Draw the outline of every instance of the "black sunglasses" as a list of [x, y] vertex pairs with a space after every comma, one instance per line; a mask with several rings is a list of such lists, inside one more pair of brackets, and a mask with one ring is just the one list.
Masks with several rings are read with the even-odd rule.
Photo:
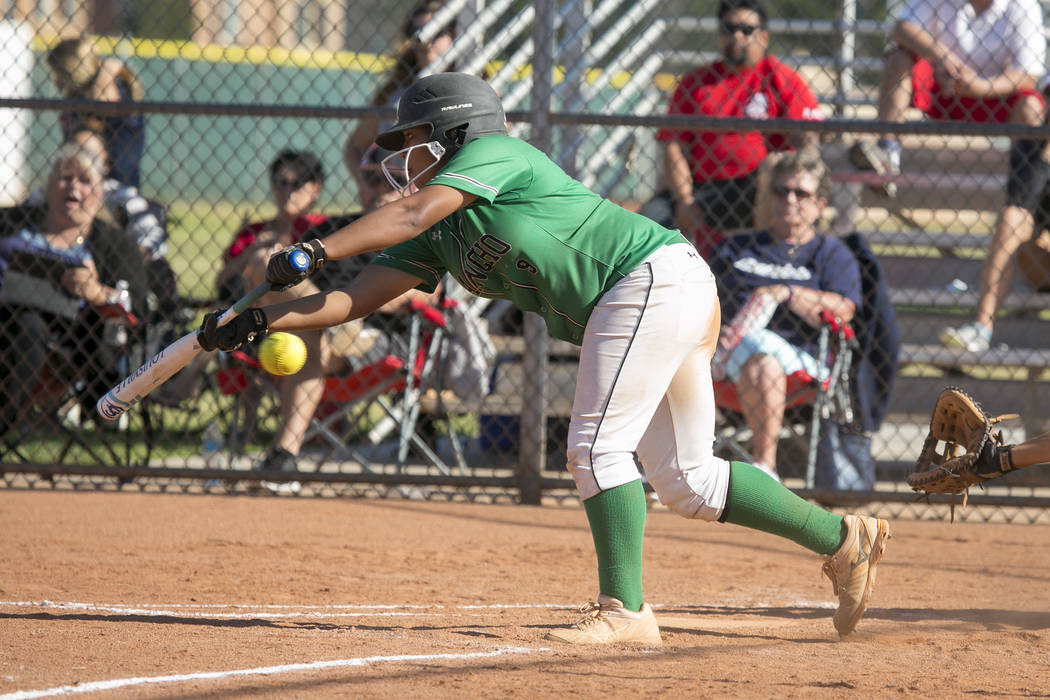
[[739, 32], [747, 38], [763, 27], [759, 25], [743, 24], [727, 22], [723, 22], [720, 27], [720, 32], [725, 35], [730, 36], [738, 32]]
[[816, 197], [816, 193], [801, 189], [795, 188], [789, 188], [782, 185], [774, 185], [772, 188], [772, 192], [777, 196], [783, 198], [787, 198], [789, 194], [794, 194], [797, 200], [800, 201], [808, 200]]
[[421, 35], [427, 24], [417, 26], [413, 25], [411, 29], [408, 33], [409, 38], [416, 43], [427, 43], [432, 42], [443, 36], [448, 36], [455, 39], [455, 22], [444, 27], [427, 42], [422, 42]]
[[273, 187], [280, 189], [285, 189], [298, 190], [310, 181], [298, 178], [294, 179], [283, 178], [281, 179], [273, 179]]

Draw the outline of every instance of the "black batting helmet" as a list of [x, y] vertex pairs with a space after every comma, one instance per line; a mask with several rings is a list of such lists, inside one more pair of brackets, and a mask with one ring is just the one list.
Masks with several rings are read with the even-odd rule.
[[416, 81], [404, 92], [398, 103], [396, 124], [376, 138], [377, 145], [392, 152], [404, 148], [404, 131], [417, 126], [430, 126], [430, 139], [439, 142], [449, 154], [471, 140], [487, 135], [507, 133], [505, 116], [501, 100], [493, 88], [481, 78], [465, 73], [448, 72], [427, 76]]

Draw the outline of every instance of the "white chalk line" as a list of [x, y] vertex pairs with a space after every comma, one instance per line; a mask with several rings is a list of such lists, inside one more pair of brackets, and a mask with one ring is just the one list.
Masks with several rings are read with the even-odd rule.
[[[91, 611], [140, 616], [221, 618], [226, 619], [270, 619], [449, 615], [456, 611], [480, 611], [469, 616], [476, 616], [485, 610], [574, 609], [578, 606], [554, 603], [514, 604], [413, 605], [409, 604], [276, 605], [226, 604], [189, 604], [183, 603], [161, 604], [117, 605], [68, 601], [0, 601], [0, 608], [35, 608], [60, 611]], [[205, 672], [155, 677], [132, 678], [93, 682], [34, 691], [18, 691], [0, 696], [0, 700], [16, 700], [111, 690], [129, 686], [288, 673], [403, 661], [452, 660], [465, 660], [552, 651], [547, 648], [527, 648], [507, 647], [488, 652], [407, 656], [382, 656], [215, 672]], [[653, 608], [678, 608], [684, 611], [738, 611], [743, 607], [832, 608], [833, 602], [796, 601], [792, 603], [731, 605], [697, 604], [653, 604]], [[247, 612], [220, 612], [224, 610], [243, 610]]]
[[[279, 620], [309, 619], [313, 620], [390, 617], [425, 617], [457, 614], [468, 617], [476, 617], [489, 610], [574, 610], [580, 606], [551, 603], [521, 604], [467, 604], [448, 606], [438, 604], [426, 605], [397, 604], [353, 605], [157, 604], [121, 605], [64, 601], [0, 601], [0, 607], [31, 608], [60, 612], [72, 612], [81, 611], [147, 617], [181, 617], [185, 618], [245, 620], [262, 619]], [[809, 609], [835, 609], [836, 603], [828, 601], [795, 601], [787, 603], [754, 602], [738, 605], [691, 604], [651, 604], [655, 610], [677, 608], [686, 611], [738, 611], [743, 607], [756, 609], [782, 607]], [[222, 612], [224, 610], [245, 611], [241, 612]]]
[[[494, 605], [464, 605], [454, 606], [432, 605], [338, 605], [324, 606], [300, 605], [269, 605], [225, 604], [112, 605], [69, 601], [45, 601], [0, 601], [0, 607], [35, 608], [48, 611], [69, 612], [84, 611], [124, 615], [218, 619], [318, 619], [380, 617], [411, 617], [444, 616], [461, 611], [470, 611], [459, 613], [468, 616], [480, 616], [480, 611], [502, 609], [572, 609], [578, 606], [546, 604]], [[250, 612], [220, 612], [224, 609], [246, 610]]]
[[224, 671], [206, 672], [149, 677], [137, 677], [82, 683], [31, 691], [21, 691], [0, 695], [0, 700], [26, 700], [61, 695], [83, 694], [137, 686], [166, 684], [200, 680], [218, 680], [237, 677], [266, 676], [300, 672], [320, 671], [329, 669], [359, 667], [384, 663], [487, 659], [502, 656], [550, 652], [549, 648], [504, 647], [487, 652], [451, 654], [380, 656], [323, 661]]
[[[383, 611], [416, 610], [423, 611], [486, 610], [542, 609], [577, 609], [579, 605], [560, 603], [480, 604], [443, 605], [439, 604], [329, 604], [321, 605], [299, 604], [195, 603], [171, 603], [124, 605], [79, 602], [75, 601], [52, 601], [47, 599], [39, 601], [0, 601], [0, 607], [34, 607], [51, 608], [146, 611], [169, 610], [207, 610], [240, 609], [258, 611], [278, 611], [282, 610], [303, 611]], [[771, 607], [834, 608], [836, 603], [831, 601], [798, 600], [785, 602], [749, 601], [737, 604], [651, 603], [653, 609], [668, 608], [677, 608], [703, 610], [736, 610], [743, 607], [756, 608]]]

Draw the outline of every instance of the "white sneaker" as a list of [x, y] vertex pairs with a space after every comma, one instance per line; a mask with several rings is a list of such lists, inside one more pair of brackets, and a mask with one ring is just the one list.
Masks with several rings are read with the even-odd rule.
[[860, 170], [872, 171], [879, 175], [887, 178], [886, 182], [879, 184], [872, 185], [872, 189], [889, 198], [895, 198], [897, 191], [897, 184], [889, 179], [901, 173], [901, 154], [899, 144], [892, 148], [883, 143], [876, 144], [866, 141], [857, 141], [850, 149], [848, 155], [854, 166]]
[[283, 494], [296, 495], [300, 493], [302, 484], [298, 481], [284, 482], [273, 482], [264, 480], [260, 482], [260, 486], [275, 494]]
[[846, 636], [853, 631], [866, 609], [876, 580], [876, 568], [884, 553], [886, 541], [890, 536], [888, 521], [866, 516], [846, 515], [844, 519], [848, 528], [846, 538], [834, 555], [824, 557], [822, 573], [830, 579], [833, 585], [833, 591], [839, 598], [839, 607], [833, 617], [834, 626], [841, 636]]
[[989, 350], [992, 334], [992, 330], [977, 322], [970, 322], [958, 328], [949, 327], [944, 329], [939, 337], [940, 342], [947, 347], [958, 348], [971, 352], [983, 352]]
[[644, 603], [639, 612], [628, 611], [619, 600], [599, 594], [597, 602], [589, 603], [579, 611], [585, 616], [569, 628], [550, 630], [544, 639], [570, 644], [585, 644], [634, 643], [661, 644], [662, 640], [655, 617], [650, 606]]

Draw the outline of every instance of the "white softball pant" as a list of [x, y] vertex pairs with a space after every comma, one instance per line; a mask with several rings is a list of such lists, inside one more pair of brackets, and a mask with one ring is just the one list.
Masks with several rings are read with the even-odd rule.
[[710, 366], [719, 331], [720, 313], [714, 277], [703, 259], [690, 244], [680, 244], [660, 248], [601, 298], [588, 321], [582, 347], [568, 440], [567, 463], [580, 496], [584, 500], [640, 477], [632, 453], [636, 451], [649, 481], [663, 504], [684, 517], [716, 520], [725, 506], [730, 470], [728, 462], [713, 455], [715, 409]]

